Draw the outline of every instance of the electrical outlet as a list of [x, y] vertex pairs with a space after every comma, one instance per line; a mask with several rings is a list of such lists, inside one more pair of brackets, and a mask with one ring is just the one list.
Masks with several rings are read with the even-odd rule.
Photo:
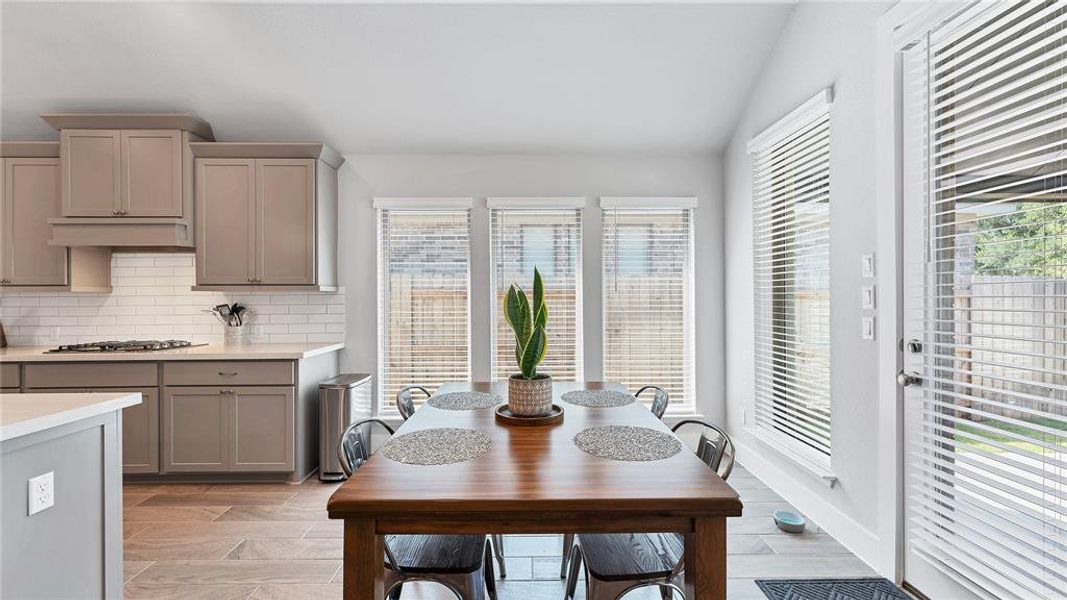
[[867, 340], [875, 340], [875, 318], [870, 316], [862, 318], [862, 339]]
[[49, 472], [28, 480], [28, 515], [33, 515], [53, 506], [55, 501], [54, 494], [54, 472]]

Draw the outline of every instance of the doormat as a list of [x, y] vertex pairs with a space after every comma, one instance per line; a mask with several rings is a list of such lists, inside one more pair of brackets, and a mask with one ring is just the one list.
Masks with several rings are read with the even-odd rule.
[[912, 600], [909, 596], [888, 580], [883, 578], [869, 578], [867, 579], [814, 579], [756, 580], [756, 583], [770, 600]]

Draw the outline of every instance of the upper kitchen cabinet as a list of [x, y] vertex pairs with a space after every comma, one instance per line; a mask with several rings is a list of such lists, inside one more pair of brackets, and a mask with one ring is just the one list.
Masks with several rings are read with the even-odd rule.
[[57, 217], [61, 209], [59, 144], [52, 142], [6, 142], [1, 144], [0, 192], [2, 196], [0, 211], [0, 283], [5, 291], [38, 289], [42, 291], [110, 291], [110, 251], [98, 248], [69, 249], [61, 246], [50, 245], [51, 231], [50, 219]]
[[193, 221], [193, 161], [189, 143], [214, 139], [210, 125], [190, 115], [178, 114], [46, 114], [41, 117], [60, 132], [61, 217], [52, 220], [54, 244], [68, 246], [145, 247], [192, 248], [195, 244]]
[[190, 143], [196, 162], [196, 206], [199, 241], [197, 251], [197, 290], [234, 289], [269, 289], [331, 291], [336, 290], [336, 261], [337, 169], [344, 161], [340, 155], [321, 143], [227, 143]]

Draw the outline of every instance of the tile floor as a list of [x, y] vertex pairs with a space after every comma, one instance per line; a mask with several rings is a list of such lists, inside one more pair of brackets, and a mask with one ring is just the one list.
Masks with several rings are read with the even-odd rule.
[[[132, 484], [124, 487], [125, 598], [204, 600], [328, 599], [341, 597], [341, 523], [327, 520], [324, 504], [336, 486], [309, 481], [301, 485], [273, 484]], [[836, 541], [813, 525], [805, 535], [787, 535], [776, 529], [769, 515], [790, 505], [748, 472], [738, 467], [729, 480], [745, 501], [744, 517], [728, 520], [729, 599], [734, 600], [765, 600], [752, 580], [762, 578], [873, 576], [873, 571]], [[559, 577], [561, 536], [509, 536], [506, 542], [508, 579], [497, 583], [501, 600], [562, 599], [563, 585]], [[428, 584], [405, 586], [403, 599], [446, 599], [451, 597], [444, 589]], [[659, 595], [649, 589], [630, 594], [629, 599], [659, 599]], [[584, 597], [580, 586], [578, 598]]]

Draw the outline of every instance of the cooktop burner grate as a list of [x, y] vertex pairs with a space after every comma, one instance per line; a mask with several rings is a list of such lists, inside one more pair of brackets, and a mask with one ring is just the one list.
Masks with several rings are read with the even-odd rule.
[[47, 351], [51, 353], [107, 352], [134, 352], [155, 351], [205, 345], [207, 344], [196, 344], [183, 340], [127, 340], [125, 341], [107, 341], [62, 345]]

